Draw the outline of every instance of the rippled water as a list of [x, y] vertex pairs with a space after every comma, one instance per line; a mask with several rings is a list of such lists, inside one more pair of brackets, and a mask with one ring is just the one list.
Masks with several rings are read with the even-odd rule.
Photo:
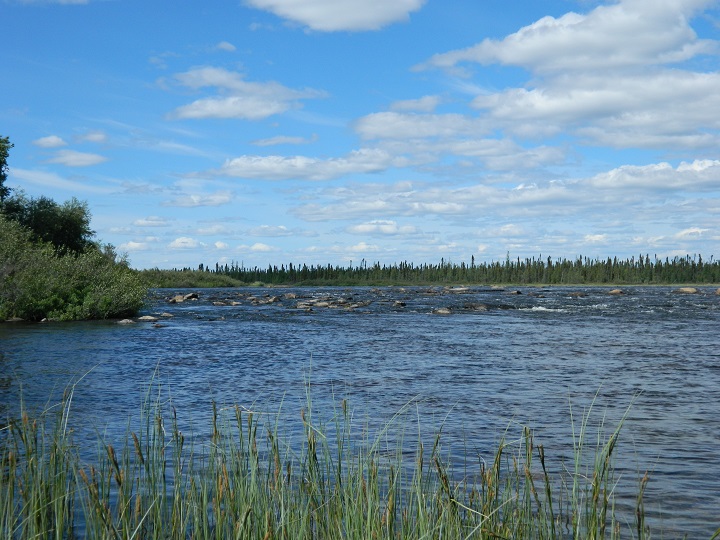
[[646, 469], [652, 474], [646, 495], [646, 512], [654, 530], [662, 529], [664, 537], [709, 537], [720, 525], [720, 300], [710, 288], [695, 295], [681, 295], [663, 287], [636, 288], [616, 297], [606, 288], [519, 289], [520, 294], [484, 288], [396, 288], [212, 289], [199, 291], [200, 299], [171, 304], [167, 298], [190, 291], [157, 290], [144, 314], [167, 315], [157, 321], [125, 325], [108, 322], [0, 326], [0, 413], [4, 416], [17, 409], [20, 384], [25, 402], [37, 406], [59, 400], [68, 383], [84, 375], [75, 392], [72, 412], [77, 422], [92, 427], [87, 434], [95, 442], [96, 429], [119, 437], [138, 408], [152, 379], [199, 435], [205, 427], [211, 401], [274, 410], [296, 417], [306, 404], [308, 381], [315, 410], [330, 409], [339, 399], [348, 398], [357, 415], [378, 426], [411, 401], [406, 430], [432, 435], [442, 424], [446, 449], [458, 459], [490, 458], [500, 437], [517, 435], [520, 425], [532, 426], [536, 440], [551, 453], [569, 458], [572, 448], [570, 406], [577, 421], [595, 398], [593, 418], [613, 426], [630, 407], [621, 436], [617, 467], [632, 491]]

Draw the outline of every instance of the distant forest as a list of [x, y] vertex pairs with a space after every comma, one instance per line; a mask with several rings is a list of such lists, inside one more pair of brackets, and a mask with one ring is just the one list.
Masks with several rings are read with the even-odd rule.
[[[642, 255], [622, 260], [617, 258], [595, 259], [580, 257], [573, 260], [545, 258], [512, 259], [508, 256], [503, 262], [476, 263], [473, 257], [470, 263], [453, 263], [442, 259], [439, 264], [416, 264], [405, 262], [390, 265], [368, 264], [364, 259], [358, 266], [306, 265], [271, 265], [266, 268], [254, 267], [250, 268], [237, 263], [223, 264], [216, 263], [214, 268], [200, 263], [198, 270], [246, 283], [313, 285], [348, 285], [464, 283], [493, 284], [671, 284], [689, 283], [700, 284], [720, 283], [720, 261], [704, 261], [701, 255], [660, 259]], [[186, 267], [184, 271], [195, 270]]]

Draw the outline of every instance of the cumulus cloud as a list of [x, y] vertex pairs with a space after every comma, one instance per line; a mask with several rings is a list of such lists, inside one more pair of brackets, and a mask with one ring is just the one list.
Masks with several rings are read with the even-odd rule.
[[690, 25], [691, 19], [699, 10], [712, 4], [711, 0], [624, 0], [610, 5], [602, 5], [585, 14], [568, 13], [560, 17], [545, 17], [500, 40], [488, 39], [468, 48], [435, 55], [419, 68], [435, 67], [455, 70], [470, 64], [498, 64], [525, 68], [534, 76], [527, 85], [495, 92], [464, 85], [476, 94], [471, 105], [479, 110], [489, 129], [522, 138], [541, 138], [570, 134], [585, 142], [621, 148], [716, 148], [720, 140], [720, 98], [714, 89], [720, 85], [720, 73], [691, 71], [682, 62], [720, 51], [717, 41], [699, 38]]
[[289, 236], [295, 233], [287, 227], [282, 225], [278, 226], [263, 225], [250, 229], [247, 233], [253, 236], [261, 236], [276, 237]]
[[359, 224], [348, 227], [347, 231], [352, 234], [381, 235], [396, 235], [413, 234], [417, 232], [416, 227], [408, 225], [404, 226], [399, 226], [396, 221], [390, 220], [374, 220], [369, 222]]
[[118, 250], [121, 252], [129, 252], [146, 251], [152, 248], [150, 243], [146, 242], [128, 241], [130, 242], [123, 243], [118, 246]]
[[168, 219], [163, 217], [155, 216], [147, 216], [149, 217], [137, 219], [132, 224], [139, 227], [165, 227], [171, 225]]
[[349, 251], [354, 252], [365, 253], [372, 252], [376, 252], [380, 250], [379, 246], [372, 244], [368, 244], [365, 242], [361, 242], [348, 248]]
[[589, 180], [589, 184], [595, 187], [606, 189], [628, 190], [629, 189], [655, 191], [660, 192], [686, 190], [695, 192], [712, 191], [718, 191], [720, 187], [718, 180], [720, 176], [720, 160], [696, 160], [692, 162], [682, 162], [676, 168], [666, 162], [641, 166], [625, 165], [597, 175]]
[[277, 251], [277, 248], [263, 243], [255, 243], [252, 245], [242, 245], [238, 246], [237, 250], [247, 252], [247, 251], [254, 252], [265, 253], [270, 252]]
[[216, 241], [214, 245], [216, 249], [221, 250], [226, 250], [230, 247], [229, 246], [227, 243], [219, 241]]
[[[397, 216], [427, 219], [436, 218], [474, 221], [489, 216], [507, 219], [567, 219], [596, 220], [606, 228], [611, 215], [625, 224], [628, 213], [633, 213], [639, 221], [650, 219], [654, 216], [661, 221], [665, 219], [668, 205], [689, 215], [704, 216], [718, 199], [720, 160], [704, 160], [680, 164], [676, 168], [664, 162], [642, 166], [623, 166], [592, 177], [550, 181], [523, 182], [513, 185], [502, 183], [496, 185], [478, 184], [454, 187], [433, 185], [405, 185], [389, 186], [369, 183], [349, 189], [328, 189], [319, 192], [313, 201], [298, 205], [292, 212], [298, 217], [308, 221], [353, 220], [392, 221]], [[693, 202], [697, 193], [707, 193], [708, 208]], [[513, 229], [495, 231], [504, 236], [512, 235]]]
[[180, 249], [178, 250], [187, 249], [193, 249], [205, 246], [204, 244], [193, 238], [189, 237], [179, 237], [172, 241], [168, 246], [171, 249]]
[[680, 231], [674, 235], [676, 239], [698, 238], [702, 237], [705, 233], [709, 231], [709, 229], [705, 229], [697, 227], [692, 227], [687, 229]]
[[187, 207], [218, 206], [230, 203], [233, 197], [231, 192], [227, 191], [220, 191], [210, 194], [185, 194], [163, 203], [164, 206]]
[[583, 238], [584, 242], [591, 244], [605, 243], [608, 239], [608, 234], [586, 234]]
[[226, 161], [220, 170], [212, 171], [218, 175], [253, 179], [251, 178], [274, 180], [293, 179], [316, 180], [328, 180], [351, 174], [371, 173], [383, 171], [391, 167], [405, 165], [406, 161], [402, 158], [380, 149], [363, 148], [352, 152], [345, 157], [324, 159], [302, 156], [258, 156], [246, 155]]
[[487, 112], [492, 122], [519, 136], [533, 136], [552, 135], [568, 130], [583, 138], [618, 147], [710, 146], [717, 145], [718, 136], [707, 132], [707, 128], [720, 129], [720, 105], [720, 95], [711, 89], [720, 86], [720, 73], [694, 73], [678, 70], [639, 74], [623, 74], [612, 77], [601, 73], [591, 73], [563, 76], [550, 80], [535, 88], [516, 88], [493, 94], [478, 96], [473, 100], [472, 105]]
[[219, 95], [202, 98], [176, 109], [169, 115], [173, 119], [231, 118], [249, 120], [260, 120], [301, 106], [301, 100], [325, 97], [325, 93], [310, 89], [295, 90], [274, 82], [247, 82], [241, 73], [213, 67], [199, 67], [183, 73], [175, 74], [175, 80], [181, 85], [194, 90], [198, 90], [209, 87], [218, 89]]
[[462, 62], [485, 64], [497, 63], [523, 67], [538, 73], [596, 70], [611, 68], [629, 68], [681, 62], [699, 54], [716, 52], [717, 48], [713, 41], [699, 39], [689, 24], [689, 17], [701, 7], [710, 4], [711, 0], [697, 1], [665, 0], [654, 2], [646, 0], [627, 0], [609, 5], [601, 5], [585, 15], [570, 12], [558, 18], [547, 16], [501, 40], [487, 39], [469, 48], [435, 55], [421, 67], [451, 68]]
[[107, 161], [106, 157], [97, 154], [81, 152], [67, 149], [69, 150], [59, 150], [52, 159], [46, 160], [51, 163], [61, 164], [70, 167], [84, 167], [96, 165]]
[[477, 136], [488, 132], [488, 124], [482, 120], [472, 118], [459, 114], [425, 114], [390, 112], [380, 112], [371, 114], [361, 118], [355, 123], [355, 131], [365, 139], [411, 139], [435, 137], [446, 137], [471, 134]]
[[359, 2], [352, 0], [245, 0], [245, 3], [253, 7], [271, 12], [280, 17], [303, 25], [318, 31], [350, 31], [377, 30], [389, 24], [407, 20], [411, 12], [416, 11], [424, 4], [426, 0], [366, 0]]
[[33, 144], [42, 148], [55, 148], [60, 147], [68, 145], [62, 138], [56, 135], [51, 135], [44, 137], [40, 138], [33, 141]]

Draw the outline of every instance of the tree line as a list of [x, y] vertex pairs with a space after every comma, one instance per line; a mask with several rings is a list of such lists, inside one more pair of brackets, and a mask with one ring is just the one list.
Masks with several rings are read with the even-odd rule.
[[[243, 283], [314, 285], [347, 285], [464, 283], [491, 284], [546, 284], [550, 285], [575, 284], [673, 284], [689, 283], [702, 284], [720, 283], [720, 262], [713, 259], [706, 261], [699, 255], [663, 259], [646, 254], [623, 259], [615, 257], [603, 259], [578, 256], [574, 259], [544, 257], [521, 258], [476, 263], [473, 256], [470, 262], [457, 264], [443, 259], [437, 264], [415, 264], [408, 262], [392, 264], [368, 263], [364, 260], [357, 266], [291, 264], [247, 267], [235, 262], [228, 264], [216, 263], [214, 268], [200, 263], [198, 271], [226, 276]], [[192, 270], [184, 267], [185, 273]]]
[[99, 242], [90, 227], [91, 215], [87, 203], [74, 198], [60, 204], [48, 197], [29, 197], [19, 190], [14, 190], [6, 186], [9, 152], [14, 146], [7, 137], [0, 137], [0, 320], [15, 318], [33, 321], [45, 319], [69, 320], [114, 318], [134, 315], [143, 304], [147, 289], [137, 272], [130, 269], [126, 259], [118, 256], [113, 246]]

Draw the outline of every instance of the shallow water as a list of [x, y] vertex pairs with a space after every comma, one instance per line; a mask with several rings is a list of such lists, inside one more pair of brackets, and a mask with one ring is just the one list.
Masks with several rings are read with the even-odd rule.
[[[186, 291], [156, 290], [144, 314], [170, 314], [158, 321], [124, 325], [109, 322], [0, 325], [0, 416], [17, 411], [21, 386], [24, 401], [35, 408], [58, 401], [69, 383], [79, 380], [73, 398], [73, 417], [79, 425], [92, 426], [85, 435], [95, 444], [98, 430], [109, 438], [123, 436], [129, 419], [137, 414], [151, 380], [160, 384], [163, 399], [170, 399], [191, 430], [202, 436], [212, 401], [277, 412], [278, 408], [295, 420], [307, 403], [308, 382], [315, 411], [327, 411], [347, 397], [357, 416], [377, 428], [410, 402], [403, 426], [407, 439], [417, 439], [418, 429], [430, 437], [442, 425], [445, 450], [459, 461], [489, 458], [502, 436], [515, 437], [523, 424], [531, 427], [548, 454], [572, 459], [571, 408], [576, 425], [595, 399], [593, 420], [612, 428], [627, 411], [616, 464], [622, 476], [620, 494], [630, 502], [642, 473], [651, 470], [645, 509], [656, 537], [710, 537], [720, 524], [720, 298], [709, 288], [696, 295], [678, 295], [669, 287], [629, 287], [623, 296], [608, 295], [609, 288], [521, 288], [518, 293], [488, 289], [397, 288], [201, 289], [200, 298], [170, 305], [166, 299]], [[449, 315], [433, 312], [448, 307]]]

